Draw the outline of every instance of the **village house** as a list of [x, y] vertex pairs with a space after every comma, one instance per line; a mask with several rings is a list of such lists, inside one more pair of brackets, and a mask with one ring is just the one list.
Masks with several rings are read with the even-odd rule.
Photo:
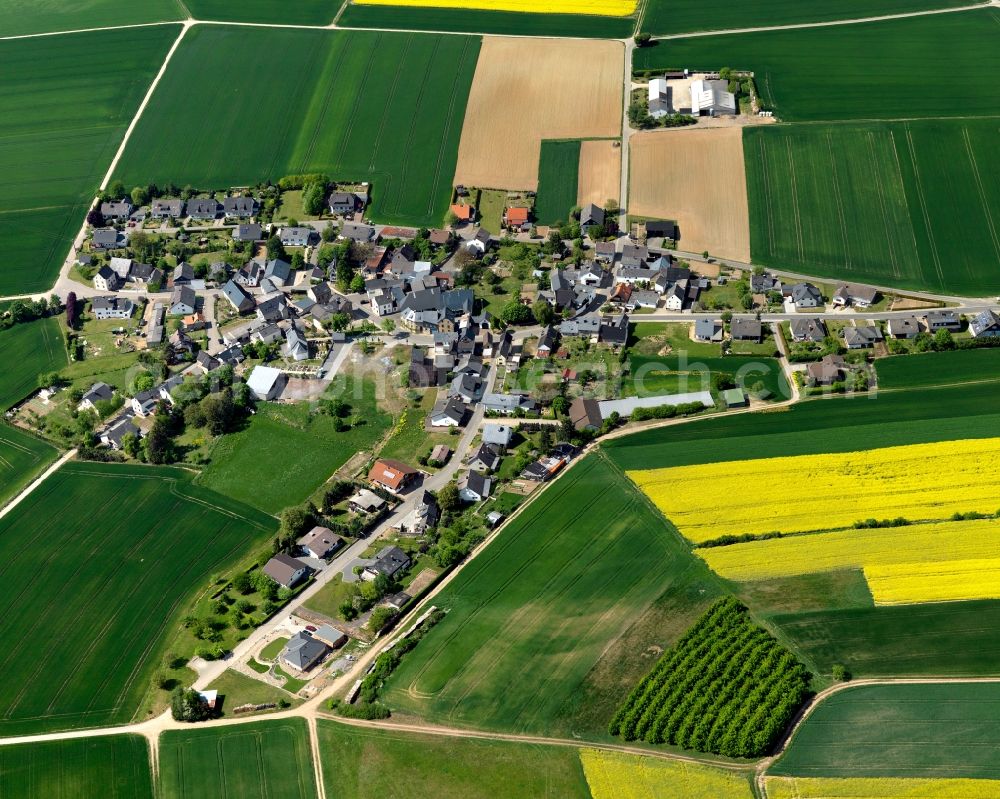
[[310, 356], [309, 346], [308, 342], [295, 326], [291, 324], [285, 334], [285, 343], [283, 351], [285, 355], [295, 361], [302, 361], [307, 360]]
[[677, 227], [675, 221], [665, 220], [651, 220], [644, 223], [644, 230], [647, 243], [652, 239], [678, 240]]
[[220, 204], [213, 198], [201, 198], [188, 201], [187, 206], [188, 215], [190, 219], [203, 221], [214, 220], [219, 216], [221, 208]]
[[310, 572], [309, 567], [301, 561], [283, 552], [271, 558], [264, 567], [262, 572], [284, 588], [292, 588], [304, 579]]
[[398, 573], [406, 569], [410, 566], [411, 561], [408, 555], [397, 546], [387, 546], [378, 552], [374, 562], [365, 567], [361, 574], [362, 579], [369, 582], [376, 580], [380, 575], [391, 579]]
[[258, 400], [267, 401], [276, 399], [281, 393], [287, 383], [287, 375], [279, 370], [272, 367], [256, 365], [247, 380], [247, 386]]
[[878, 326], [871, 324], [863, 324], [865, 325], [849, 326], [844, 328], [842, 334], [844, 341], [846, 347], [851, 350], [857, 350], [872, 347], [877, 343], [883, 340], [882, 334]]
[[252, 296], [234, 279], [227, 282], [222, 288], [222, 293], [230, 303], [232, 307], [237, 313], [242, 314], [248, 313], [253, 310], [255, 306], [255, 302]]
[[342, 192], [336, 191], [331, 193], [327, 199], [327, 205], [331, 214], [343, 216], [349, 216], [354, 214], [358, 209], [359, 203], [357, 195], [351, 192]]
[[492, 234], [484, 228], [480, 228], [472, 239], [466, 243], [466, 249], [478, 256], [482, 256], [486, 253], [490, 246]]
[[482, 440], [484, 444], [490, 445], [499, 448], [501, 452], [508, 447], [513, 437], [514, 433], [513, 428], [508, 425], [500, 424], [484, 424], [481, 429]]
[[322, 526], [314, 526], [310, 531], [298, 539], [297, 544], [309, 557], [320, 559], [326, 559], [343, 545], [343, 540], [329, 529]]
[[150, 214], [153, 219], [162, 219], [173, 218], [178, 219], [184, 217], [185, 202], [180, 199], [156, 199], [151, 203]]
[[492, 445], [484, 442], [470, 458], [468, 463], [471, 469], [476, 471], [493, 472], [499, 467], [502, 459], [499, 450]]
[[261, 225], [256, 223], [240, 223], [233, 231], [232, 235], [234, 240], [242, 242], [256, 242], [262, 240], [263, 234]]
[[100, 440], [103, 445], [117, 451], [121, 450], [123, 445], [123, 441], [126, 436], [131, 435], [142, 438], [144, 434], [134, 423], [131, 416], [126, 415], [120, 418], [107, 427], [100, 435]]
[[939, 330], [944, 329], [954, 332], [958, 332], [962, 330], [963, 325], [962, 318], [957, 312], [949, 310], [941, 310], [939, 311], [928, 311], [924, 317], [924, 322], [929, 332], [933, 333]]
[[888, 321], [887, 329], [890, 337], [897, 339], [902, 339], [906, 340], [915, 338], [921, 331], [920, 323], [915, 316], [910, 316], [906, 317], [891, 317]]
[[295, 227], [286, 226], [279, 229], [279, 238], [282, 246], [307, 247], [316, 235], [316, 231], [310, 227], [299, 226]]
[[102, 202], [100, 208], [101, 215], [106, 219], [123, 220], [127, 220], [133, 211], [134, 207], [129, 199], [124, 199], [119, 201], [106, 202]]
[[585, 229], [591, 226], [603, 227], [605, 222], [605, 211], [595, 204], [590, 203], [582, 207], [580, 214], [580, 224], [581, 228]]
[[818, 362], [808, 363], [806, 370], [807, 376], [810, 382], [816, 385], [828, 386], [842, 379], [846, 367], [846, 363], [841, 355], [830, 354], [825, 356]]
[[492, 485], [492, 479], [477, 471], [470, 471], [461, 478], [457, 485], [460, 498], [466, 502], [479, 502], [485, 500], [490, 496]]
[[136, 307], [131, 299], [114, 296], [105, 297], [94, 297], [91, 301], [91, 309], [95, 319], [101, 320], [110, 319], [130, 319]]
[[723, 341], [723, 324], [721, 319], [699, 319], [695, 321], [694, 330], [694, 339], [701, 342], [716, 343]]
[[126, 241], [125, 236], [113, 228], [96, 229], [92, 234], [91, 245], [92, 249], [101, 251], [119, 248], [125, 246]]
[[858, 284], [845, 283], [838, 286], [832, 297], [832, 302], [835, 306], [846, 307], [850, 305], [860, 308], [868, 308], [877, 301], [879, 294], [878, 290], [872, 287]]
[[488, 393], [483, 395], [481, 403], [485, 411], [509, 416], [519, 412], [529, 413], [537, 411], [537, 402], [526, 394], [518, 393], [503, 394], [497, 393]]
[[1000, 336], [1000, 315], [991, 310], [986, 310], [974, 316], [970, 321], [969, 326], [970, 332], [973, 338], [994, 337]]
[[569, 410], [569, 418], [575, 429], [579, 431], [588, 430], [594, 432], [600, 430], [603, 420], [598, 401], [594, 399], [578, 397], [571, 404]]
[[750, 341], [760, 343], [763, 337], [763, 326], [760, 320], [755, 318], [743, 317], [735, 317], [731, 320], [730, 327], [731, 338], [735, 341]]
[[440, 510], [436, 500], [432, 494], [424, 491], [416, 505], [401, 521], [398, 529], [402, 535], [419, 536], [424, 535], [427, 530], [436, 526], [440, 517]]
[[468, 411], [467, 406], [459, 396], [454, 396], [436, 403], [429, 416], [431, 426], [437, 428], [456, 428], [464, 424]]
[[305, 672], [312, 668], [324, 658], [329, 651], [327, 646], [315, 638], [306, 631], [301, 631], [294, 634], [288, 641], [278, 657], [280, 663], [298, 672]]
[[195, 313], [197, 300], [194, 290], [190, 286], [182, 285], [175, 288], [171, 295], [168, 314], [172, 316], [182, 316]]
[[237, 197], [228, 197], [224, 199], [222, 204], [224, 216], [228, 219], [241, 219], [253, 217], [258, 213], [259, 207], [258, 201], [252, 197], [241, 196]]
[[419, 474], [417, 470], [400, 461], [391, 459], [379, 459], [373, 465], [368, 475], [368, 480], [375, 485], [393, 493], [401, 492], [416, 480]]
[[77, 407], [77, 411], [97, 411], [96, 403], [113, 399], [114, 389], [102, 381], [94, 384], [83, 396]]
[[95, 275], [93, 279], [94, 287], [100, 291], [117, 291], [120, 284], [117, 274], [107, 266], [102, 266]]
[[806, 341], [818, 343], [823, 341], [827, 335], [827, 329], [825, 324], [821, 318], [816, 317], [812, 318], [794, 319], [790, 321], [790, 330], [793, 340], [797, 342], [806, 342]]
[[823, 300], [822, 295], [818, 288], [810, 283], [802, 282], [783, 289], [783, 293], [787, 291], [787, 296], [795, 306], [797, 310], [807, 308], [815, 308], [823, 305]]

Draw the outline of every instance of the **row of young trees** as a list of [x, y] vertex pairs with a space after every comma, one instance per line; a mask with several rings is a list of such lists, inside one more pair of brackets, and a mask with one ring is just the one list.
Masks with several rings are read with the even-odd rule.
[[673, 648], [664, 654], [650, 673], [639, 683], [616, 713], [609, 726], [610, 733], [631, 740], [641, 740], [734, 757], [755, 757], [768, 753], [810, 692], [808, 670], [771, 635], [752, 621], [746, 607], [730, 596], [716, 602]]

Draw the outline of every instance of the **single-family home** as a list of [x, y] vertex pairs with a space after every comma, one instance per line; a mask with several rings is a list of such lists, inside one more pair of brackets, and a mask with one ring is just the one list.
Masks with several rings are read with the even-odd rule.
[[514, 433], [512, 426], [501, 424], [484, 424], [481, 429], [482, 441], [485, 444], [500, 448], [501, 451], [508, 447], [513, 437]]
[[103, 445], [115, 450], [121, 450], [123, 445], [123, 439], [130, 434], [141, 438], [143, 435], [142, 431], [133, 423], [132, 416], [125, 415], [114, 422], [103, 431], [100, 436], [100, 440]]
[[731, 338], [735, 341], [751, 341], [760, 343], [763, 337], [763, 325], [759, 319], [748, 317], [734, 317], [731, 321], [730, 326]]
[[306, 631], [300, 631], [293, 635], [279, 654], [278, 659], [280, 663], [289, 667], [298, 672], [305, 672], [312, 668], [329, 652], [329, 648]]
[[976, 338], [1000, 336], [1000, 316], [992, 310], [985, 310], [972, 318], [969, 323], [969, 329], [972, 337]]
[[256, 223], [240, 223], [233, 231], [232, 235], [234, 240], [242, 242], [254, 242], [262, 240], [263, 234], [261, 225]]
[[815, 318], [792, 319], [790, 323], [790, 330], [793, 340], [797, 342], [821, 342], [827, 337], [827, 329], [825, 324], [821, 318], [813, 317]]
[[298, 227], [285, 226], [280, 229], [279, 234], [279, 238], [283, 246], [291, 246], [304, 247], [309, 245], [312, 240], [316, 236], [316, 232], [312, 227], [296, 226]]
[[451, 455], [451, 448], [444, 444], [438, 444], [432, 448], [429, 460], [443, 465], [448, 461]]
[[609, 316], [602, 318], [601, 324], [598, 332], [599, 341], [608, 345], [615, 349], [619, 349], [625, 346], [628, 341], [629, 327], [629, 318], [627, 314], [623, 314], [615, 316]]
[[172, 278], [173, 286], [188, 285], [195, 279], [194, 270], [191, 264], [182, 261], [174, 269], [172, 273]]
[[460, 498], [466, 502], [478, 502], [487, 499], [490, 495], [493, 479], [477, 471], [470, 471], [463, 476], [459, 481], [457, 485]]
[[698, 341], [712, 343], [721, 342], [723, 338], [723, 324], [721, 319], [696, 319], [694, 327], [694, 339]]
[[787, 295], [797, 309], [810, 308], [815, 308], [823, 305], [823, 300], [822, 295], [818, 288], [811, 283], [801, 282], [784, 288], [783, 293], [787, 291]]
[[429, 416], [431, 426], [437, 428], [458, 428], [464, 423], [468, 409], [462, 399], [456, 396], [436, 403]]
[[581, 208], [580, 221], [581, 228], [585, 229], [591, 226], [596, 226], [603, 227], [605, 220], [605, 211], [595, 204], [589, 203]]
[[246, 384], [258, 400], [265, 401], [276, 399], [281, 393], [287, 383], [287, 375], [279, 370], [272, 367], [257, 365], [250, 374]]
[[842, 334], [844, 341], [846, 347], [851, 350], [857, 350], [872, 347], [877, 343], [883, 340], [882, 333], [876, 324], [864, 324], [855, 326], [848, 326], [843, 329]]
[[156, 199], [151, 203], [150, 215], [155, 219], [164, 219], [171, 218], [178, 219], [183, 217], [185, 205], [184, 201], [180, 199]]
[[221, 208], [220, 204], [213, 198], [201, 198], [189, 200], [187, 204], [187, 212], [189, 217], [194, 220], [215, 220], [219, 215]]
[[297, 544], [310, 558], [325, 559], [342, 546], [344, 542], [328, 528], [321, 526], [314, 526], [311, 530], [298, 539]]
[[136, 307], [130, 299], [114, 296], [99, 297], [91, 299], [91, 309], [95, 319], [101, 320], [108, 319], [130, 319]]
[[644, 223], [644, 227], [647, 242], [652, 239], [660, 239], [677, 240], [678, 236], [676, 222], [669, 220], [651, 220]]
[[368, 481], [392, 493], [397, 493], [403, 490], [416, 480], [419, 473], [416, 469], [400, 461], [392, 459], [379, 459], [373, 465], [368, 475]]
[[248, 313], [253, 310], [255, 306], [255, 302], [253, 298], [235, 279], [232, 279], [222, 286], [222, 292], [235, 311], [240, 314]]
[[352, 192], [343, 192], [335, 191], [330, 194], [327, 200], [327, 203], [330, 213], [343, 216], [353, 215], [358, 209], [358, 196]]
[[928, 311], [924, 317], [924, 322], [927, 327], [928, 331], [933, 333], [939, 330], [944, 329], [954, 332], [962, 331], [962, 319], [959, 313], [949, 310], [941, 310], [939, 311]]
[[255, 197], [241, 196], [235, 197], [226, 197], [223, 201], [222, 205], [224, 214], [227, 219], [232, 219], [237, 218], [241, 219], [248, 218], [255, 216], [259, 209], [259, 204]]
[[369, 243], [375, 240], [376, 236], [376, 229], [370, 225], [351, 223], [343, 225], [338, 236], [345, 239], [362, 243]]
[[841, 355], [830, 354], [825, 356], [818, 362], [809, 363], [806, 368], [807, 377], [814, 385], [830, 385], [840, 380], [846, 368], [846, 363]]
[[502, 458], [499, 450], [490, 444], [482, 443], [475, 453], [470, 457], [469, 464], [470, 468], [477, 471], [495, 471], [500, 465]]
[[290, 318], [292, 314], [289, 308], [285, 294], [279, 292], [262, 299], [258, 304], [256, 310], [256, 315], [261, 321], [273, 323]]
[[210, 354], [205, 350], [199, 350], [195, 359], [195, 366], [197, 370], [204, 374], [209, 374], [222, 366], [222, 362]]
[[125, 246], [125, 237], [113, 228], [95, 229], [92, 235], [91, 244], [92, 249], [101, 251], [119, 248]]
[[750, 288], [752, 294], [767, 294], [773, 291], [782, 292], [782, 283], [767, 272], [762, 272], [758, 274], [752, 274], [750, 278]]
[[435, 498], [430, 492], [424, 491], [416, 505], [401, 521], [398, 529], [402, 535], [420, 536], [424, 534], [427, 530], [436, 526], [440, 518], [440, 510]]
[[463, 203], [455, 203], [450, 206], [450, 213], [454, 215], [457, 224], [463, 225], [468, 224], [474, 221], [476, 216], [476, 210], [474, 206]]
[[79, 411], [89, 410], [94, 411], [98, 410], [95, 403], [112, 399], [114, 391], [107, 383], [99, 382], [94, 384], [83, 396], [77, 407]]
[[311, 570], [305, 563], [285, 553], [281, 552], [270, 559], [263, 568], [263, 572], [278, 584], [286, 588], [292, 588], [308, 575]]
[[541, 358], [547, 358], [552, 356], [558, 345], [558, 334], [557, 329], [548, 324], [543, 330], [538, 340], [536, 347], [536, 355]]
[[100, 208], [101, 215], [106, 219], [127, 220], [132, 213], [134, 207], [129, 199], [124, 199], [119, 201], [102, 202]]
[[844, 307], [851, 305], [860, 308], [867, 308], [877, 301], [879, 294], [878, 290], [870, 286], [848, 283], [844, 283], [837, 287], [832, 297], [832, 303], [837, 306]]
[[251, 260], [240, 269], [233, 278], [236, 282], [242, 286], [250, 288], [259, 286], [261, 280], [264, 276], [264, 265], [261, 261], [255, 260]]
[[387, 546], [378, 552], [373, 563], [369, 564], [361, 573], [361, 579], [370, 582], [376, 580], [380, 575], [391, 579], [399, 572], [409, 567], [411, 562], [409, 556], [397, 546]]
[[529, 224], [530, 218], [530, 208], [522, 206], [513, 206], [506, 209], [503, 216], [504, 224], [509, 228], [520, 228]]
[[117, 275], [120, 283], [124, 283], [129, 278], [132, 268], [133, 262], [131, 258], [123, 257], [112, 257], [109, 262], [108, 267]]
[[93, 278], [94, 286], [98, 291], [115, 291], [119, 288], [120, 282], [117, 274], [107, 266], [101, 266]]
[[645, 266], [646, 262], [649, 258], [649, 252], [646, 246], [627, 244], [622, 248], [621, 259], [621, 266], [625, 268], [640, 268]]
[[348, 504], [351, 511], [358, 513], [373, 513], [381, 511], [385, 507], [387, 503], [385, 499], [372, 491], [368, 489], [361, 489], [348, 499]]
[[595, 244], [595, 257], [597, 261], [606, 264], [612, 264], [615, 260], [617, 252], [614, 242], [606, 242], [602, 241]]
[[308, 341], [304, 337], [292, 323], [285, 334], [285, 339], [284, 354], [293, 360], [298, 361], [308, 360], [310, 354]]
[[630, 303], [632, 308], [643, 308], [654, 309], [658, 307], [660, 296], [655, 290], [637, 290], [632, 292]]
[[250, 334], [250, 338], [251, 342], [260, 343], [265, 345], [283, 341], [284, 337], [284, 333], [280, 327], [274, 323], [268, 323], [254, 329]]
[[476, 233], [466, 244], [467, 250], [481, 257], [489, 249], [492, 236], [492, 234], [484, 228], [480, 228]]
[[891, 337], [897, 339], [914, 339], [921, 331], [920, 323], [916, 317], [911, 315], [906, 317], [891, 317], [888, 321], [887, 331]]
[[132, 282], [138, 285], [153, 286], [162, 285], [164, 278], [164, 273], [159, 269], [149, 264], [137, 263], [133, 263], [129, 277]]
[[182, 316], [195, 313], [197, 301], [195, 291], [189, 286], [182, 285], [175, 288], [172, 292], [169, 307], [168, 314], [175, 316]]

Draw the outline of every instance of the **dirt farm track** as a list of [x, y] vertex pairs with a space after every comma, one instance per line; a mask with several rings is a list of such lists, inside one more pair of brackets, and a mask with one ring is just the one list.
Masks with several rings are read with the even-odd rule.
[[619, 42], [489, 37], [483, 42], [468, 103], [460, 144], [455, 182], [467, 185], [504, 189], [537, 190], [541, 140], [546, 139], [620, 137], [623, 77], [625, 50]]
[[715, 128], [649, 131], [636, 134], [631, 138], [630, 153], [629, 211], [632, 215], [676, 220], [680, 231], [679, 248], [691, 252], [707, 250], [713, 255], [743, 261], [750, 261], [749, 222], [742, 135], [741, 127], [719, 127]]

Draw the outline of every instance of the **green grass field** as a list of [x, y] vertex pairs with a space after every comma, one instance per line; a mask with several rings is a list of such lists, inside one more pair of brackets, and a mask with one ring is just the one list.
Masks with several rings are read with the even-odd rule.
[[877, 3], [872, 0], [835, 0], [828, 2], [793, 0], [759, 0], [751, 4], [734, 5], [724, 0], [709, 0], [703, 3], [696, 0], [648, 0], [641, 25], [641, 30], [659, 35], [699, 31], [721, 30], [815, 22], [896, 14], [926, 9], [969, 5], [965, 0], [881, 0]]
[[946, 384], [955, 384], [988, 380], [1000, 380], [1000, 349], [982, 349], [949, 352], [927, 353], [881, 359], [876, 362], [880, 388], [886, 389], [919, 387]]
[[542, 142], [540, 160], [538, 189], [534, 207], [535, 219], [539, 224], [549, 225], [567, 221], [571, 207], [577, 206], [577, 193], [581, 142], [577, 140], [547, 140]]
[[17, 428], [4, 424], [0, 424], [0, 507], [26, 486], [50, 464], [55, 461], [58, 453], [54, 447], [36, 437]]
[[[176, 469], [75, 462], [62, 467], [0, 523], [0, 560], [4, 579], [0, 600], [0, 640], [5, 642], [0, 661], [6, 677], [0, 690], [0, 733], [8, 735], [127, 722], [133, 718], [147, 692], [150, 674], [162, 655], [163, 642], [190, 594], [202, 587], [209, 576], [273, 534], [277, 524], [271, 518], [191, 484], [186, 473]], [[40, 669], [36, 652], [43, 645], [45, 669]]]
[[751, 248], [755, 262], [777, 267], [793, 266], [817, 275], [978, 296], [1000, 292], [1000, 188], [986, 177], [1000, 168], [997, 146], [1000, 142], [996, 120], [971, 119], [819, 125], [811, 124], [751, 128], [744, 131], [744, 145], [751, 223]]
[[378, 6], [361, 6], [350, 4], [338, 20], [339, 25], [348, 28], [390, 28], [411, 30], [444, 31], [523, 36], [527, 35], [590, 38], [624, 38], [632, 35], [636, 20], [630, 18], [584, 15], [525, 13], [463, 9]]
[[897, 445], [995, 436], [1000, 421], [994, 385], [984, 384], [887, 392], [880, 394], [806, 401], [786, 409], [694, 421], [686, 424], [654, 430], [607, 441], [602, 447], [623, 470], [642, 469], [715, 462], [723, 452], [728, 460], [851, 451]]
[[[695, 561], [679, 537], [636, 489], [599, 454], [580, 462], [530, 506], [434, 600], [449, 612], [403, 660], [387, 685], [386, 700], [391, 709], [441, 723], [509, 731], [607, 738], [606, 725], [613, 711], [652, 662], [650, 650], [668, 645], [719, 591], [713, 577]], [[613, 496], [613, 510], [603, 504]]]
[[17, 294], [44, 291], [51, 287], [90, 202], [141, 100], [179, 30], [179, 25], [158, 26], [0, 42], [0, 172], [4, 177], [0, 191], [0, 246], [5, 256], [0, 273], [0, 294]]
[[229, 727], [163, 732], [160, 743], [160, 781], [158, 795], [161, 799], [199, 799], [203, 797], [237, 797], [249, 799], [311, 799], [317, 793], [305, 719], [285, 719], [280, 721], [261, 722]]
[[39, 376], [48, 372], [60, 371], [69, 364], [62, 338], [61, 317], [51, 317], [16, 325], [0, 333], [0, 350], [4, 358], [4, 370], [0, 379], [0, 410], [5, 410], [21, 401], [39, 387]]
[[176, 0], [145, 0], [141, 3], [134, 3], [127, 0], [73, 0], [69, 2], [60, 2], [32, 0], [1, 0], [0, 5], [0, 30], [4, 36], [21, 36], [40, 33], [77, 30], [108, 26], [119, 26], [178, 20], [182, 18], [181, 8]]
[[712, 373], [724, 373], [733, 375], [738, 385], [748, 390], [758, 382], [762, 383], [771, 398], [781, 400], [790, 398], [791, 393], [779, 361], [773, 358], [728, 357], [708, 357], [692, 356], [688, 358], [631, 355], [631, 376], [624, 378], [622, 396], [650, 396], [710, 390]]
[[293, 3], [281, 2], [274, 0], [242, 0], [238, 4], [226, 0], [183, 0], [195, 19], [243, 22], [323, 26], [329, 24], [337, 11], [338, 5], [327, 0], [297, 0]]
[[568, 799], [591, 799], [577, 750], [570, 748], [412, 734], [383, 730], [352, 728], [331, 721], [319, 720], [318, 727], [323, 776], [328, 796], [340, 799], [364, 799], [390, 796], [396, 799], [420, 799], [431, 796], [441, 799], [493, 799], [497, 797], [557, 797]]
[[376, 407], [374, 399], [374, 383], [365, 384], [363, 400], [350, 401], [353, 414], [359, 414], [362, 423], [345, 432], [335, 432], [333, 417], [319, 414], [311, 415], [309, 404], [285, 405], [263, 404], [244, 430], [219, 438], [210, 453], [211, 461], [197, 480], [198, 484], [275, 515], [285, 507], [301, 503], [355, 453], [372, 447], [391, 425], [391, 418]]
[[1000, 67], [1000, 48], [996, 47], [1000, 9], [977, 10], [861, 24], [671, 40], [635, 52], [634, 69], [689, 68], [693, 70], [725, 67], [753, 70], [762, 97], [783, 121], [848, 120], [996, 116], [1000, 107], [1000, 85], [975, 80], [955, 81], [955, 75], [994, 75]]
[[857, 677], [893, 676], [975, 676], [1000, 674], [1000, 644], [996, 632], [1000, 619], [1000, 602], [994, 601], [965, 602], [822, 610], [773, 616], [770, 620], [815, 669], [819, 673], [829, 675], [833, 664], [842, 663]]
[[146, 739], [138, 735], [119, 735], [72, 740], [65, 740], [0, 747], [0, 796], [9, 799], [153, 799], [153, 789], [149, 761], [149, 751]]
[[768, 772], [777, 775], [844, 777], [941, 777], [1000, 778], [1000, 683], [981, 684], [925, 684], [855, 687], [826, 698], [797, 731], [785, 753]]
[[[314, 31], [206, 26], [190, 30], [146, 111], [116, 172], [127, 184], [163, 181], [222, 187], [279, 178], [285, 174], [322, 171], [339, 180], [372, 181], [372, 214], [378, 221], [439, 225], [448, 207], [466, 101], [479, 52], [480, 40], [474, 37], [396, 33]], [[206, 71], [223, 73], [246, 52], [281, 52], [281, 70], [266, 58], [254, 59], [221, 83], [202, 80]], [[186, 135], [173, 134], [179, 125]]]

